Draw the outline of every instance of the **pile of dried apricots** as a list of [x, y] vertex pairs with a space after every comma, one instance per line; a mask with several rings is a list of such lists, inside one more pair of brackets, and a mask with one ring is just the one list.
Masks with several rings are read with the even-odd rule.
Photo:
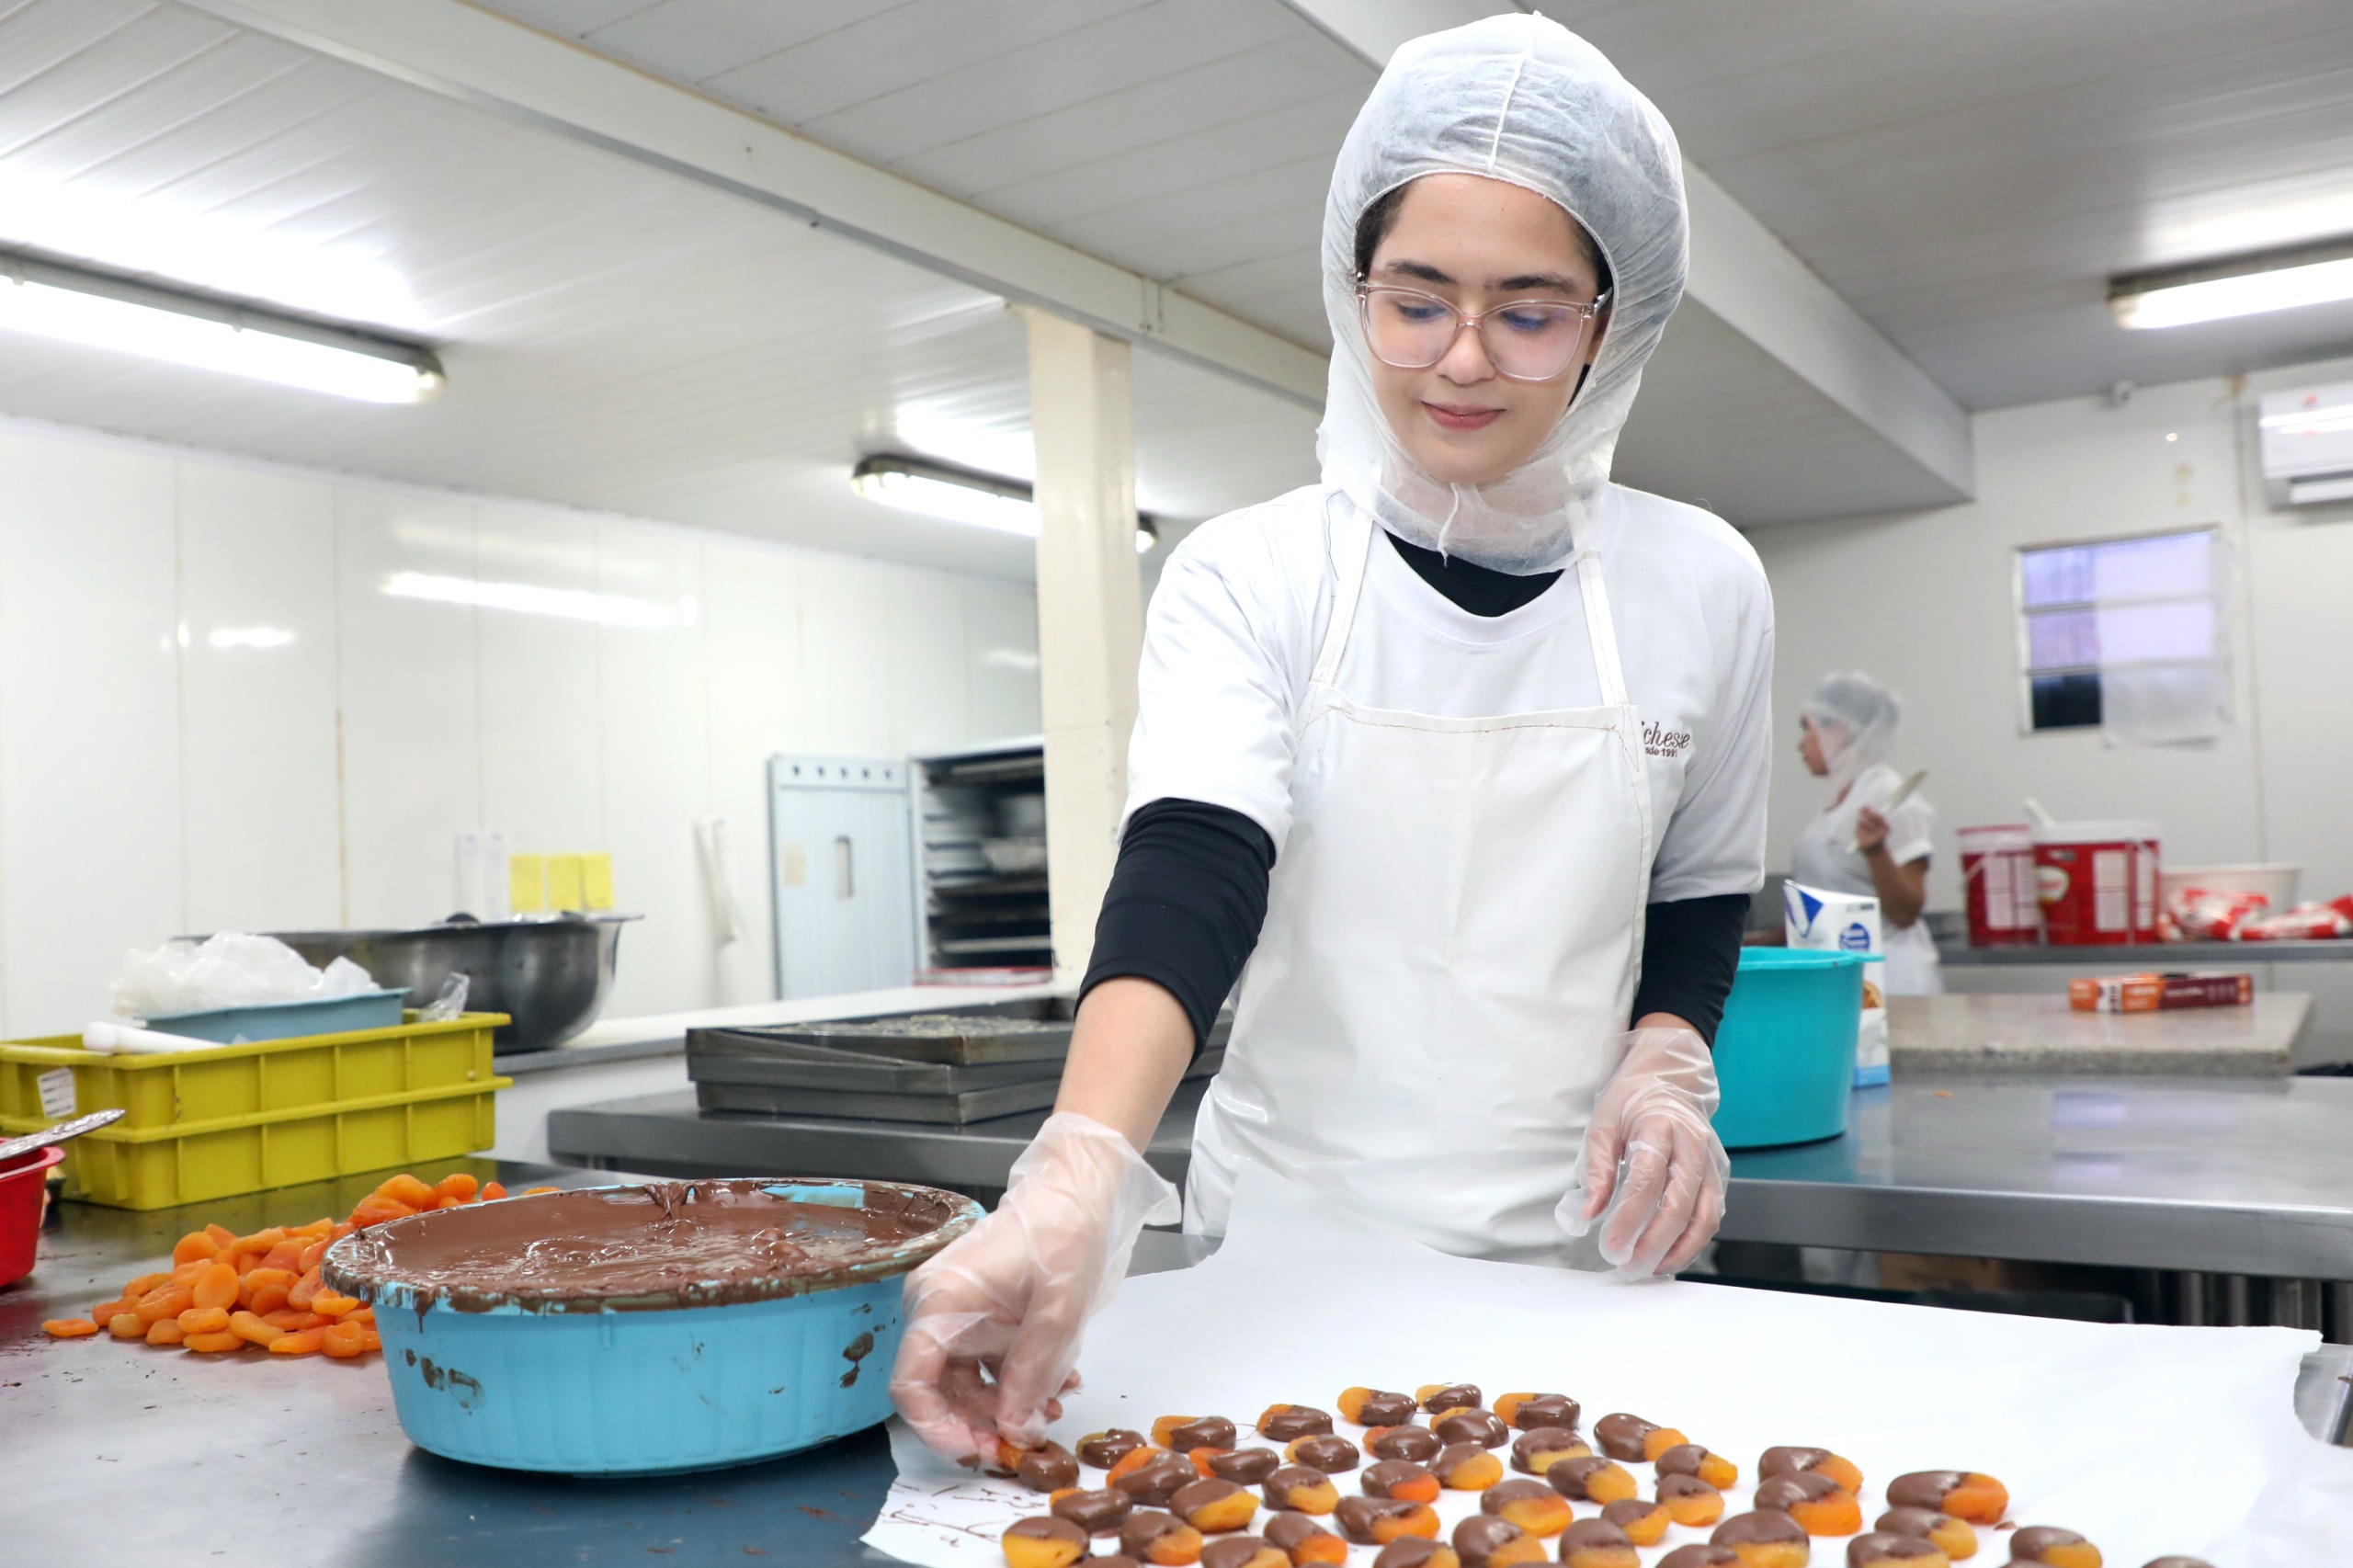
[[405, 1172], [382, 1182], [340, 1222], [325, 1217], [301, 1226], [269, 1227], [242, 1237], [215, 1223], [182, 1236], [173, 1248], [170, 1269], [142, 1275], [125, 1283], [118, 1298], [94, 1306], [88, 1317], [48, 1320], [43, 1331], [61, 1339], [100, 1335], [214, 1354], [256, 1347], [287, 1357], [318, 1353], [338, 1359], [355, 1358], [381, 1348], [373, 1309], [324, 1287], [320, 1266], [328, 1246], [354, 1231], [393, 1219], [507, 1196], [503, 1186], [458, 1172], [431, 1186]]

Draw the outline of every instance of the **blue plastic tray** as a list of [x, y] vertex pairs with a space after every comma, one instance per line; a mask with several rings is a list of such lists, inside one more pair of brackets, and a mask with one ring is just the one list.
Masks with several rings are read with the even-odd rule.
[[394, 989], [321, 1000], [263, 1005], [150, 1017], [145, 1026], [157, 1031], [231, 1044], [396, 1027], [401, 1024], [406, 991]]
[[[879, 1424], [892, 1413], [887, 1385], [902, 1334], [903, 1276], [977, 1220], [982, 1210], [969, 1199], [956, 1199], [952, 1219], [879, 1266], [862, 1266], [845, 1282], [765, 1300], [665, 1310], [531, 1311], [513, 1304], [458, 1312], [434, 1293], [391, 1282], [370, 1290], [400, 1423], [413, 1443], [447, 1458], [502, 1468], [576, 1474], [640, 1475], [722, 1468], [793, 1453]], [[776, 1181], [767, 1189], [804, 1201], [861, 1204], [868, 1183]], [[330, 1279], [353, 1262], [349, 1239], [329, 1254]]]

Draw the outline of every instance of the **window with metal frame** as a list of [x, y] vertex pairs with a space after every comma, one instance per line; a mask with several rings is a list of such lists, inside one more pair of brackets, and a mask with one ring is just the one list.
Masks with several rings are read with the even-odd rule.
[[2021, 549], [2017, 559], [2023, 709], [2030, 731], [2127, 727], [2129, 739], [2187, 740], [2211, 735], [2219, 724], [2224, 690], [2217, 529], [2205, 528]]

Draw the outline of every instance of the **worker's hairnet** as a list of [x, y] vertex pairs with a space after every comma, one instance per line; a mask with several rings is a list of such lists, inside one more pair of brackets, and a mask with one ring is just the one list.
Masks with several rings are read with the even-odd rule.
[[1885, 687], [1859, 672], [1827, 674], [1816, 685], [1804, 704], [1803, 712], [1811, 720], [1828, 771], [1828, 800], [1832, 805], [1842, 800], [1859, 774], [1886, 758], [1901, 724], [1902, 710], [1898, 699]]
[[[1323, 230], [1324, 294], [1335, 344], [1319, 449], [1324, 476], [1404, 539], [1494, 569], [1527, 573], [1559, 564], [1571, 551], [1574, 525], [1601, 491], [1642, 372], [1683, 291], [1688, 254], [1679, 147], [1665, 119], [1591, 44], [1555, 23], [1532, 15], [1506, 14], [1409, 41], [1397, 49], [1346, 138], [1333, 176]], [[1598, 355], [1562, 420], [1525, 465], [1485, 486], [1452, 485], [1420, 470], [1392, 433], [1376, 402], [1358, 303], [1355, 240], [1360, 215], [1382, 196], [1426, 174], [1480, 174], [1520, 186], [1559, 203], [1590, 233], [1607, 263], [1613, 288]]]

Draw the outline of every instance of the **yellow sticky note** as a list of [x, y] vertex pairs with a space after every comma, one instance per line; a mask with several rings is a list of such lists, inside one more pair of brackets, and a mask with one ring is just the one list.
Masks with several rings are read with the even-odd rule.
[[546, 869], [543, 857], [536, 854], [509, 854], [510, 908], [517, 914], [545, 911], [548, 907]]
[[576, 854], [560, 854], [546, 857], [548, 907], [559, 911], [576, 911], [582, 909], [582, 857]]
[[610, 854], [597, 853], [579, 856], [584, 909], [589, 910], [611, 910], [615, 905], [612, 868]]

